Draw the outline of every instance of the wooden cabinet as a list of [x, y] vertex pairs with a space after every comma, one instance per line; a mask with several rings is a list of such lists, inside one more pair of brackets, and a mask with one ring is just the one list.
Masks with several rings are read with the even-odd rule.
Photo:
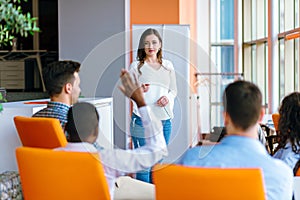
[[1, 61], [0, 64], [0, 87], [2, 87], [6, 89], [25, 89], [25, 78], [24, 65], [24, 61]]

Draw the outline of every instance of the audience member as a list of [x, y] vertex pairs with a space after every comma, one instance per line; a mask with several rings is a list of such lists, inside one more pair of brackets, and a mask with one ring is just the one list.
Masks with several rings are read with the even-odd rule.
[[[91, 104], [85, 102], [74, 104], [69, 110], [68, 117], [68, 121], [66, 125], [66, 130], [69, 134], [69, 142], [66, 147], [59, 148], [56, 150], [87, 152], [99, 152], [101, 161], [102, 162], [112, 198], [113, 199], [115, 186], [116, 182], [116, 178], [126, 173], [133, 173], [151, 167], [165, 156], [167, 155], [167, 146], [163, 134], [162, 124], [153, 114], [146, 104], [143, 96], [143, 92], [136, 80], [133, 82], [129, 74], [126, 70], [122, 70], [121, 74], [122, 86], [120, 86], [121, 91], [135, 102], [139, 110], [145, 130], [145, 138], [146, 142], [145, 146], [132, 150], [110, 149], [97, 149], [92, 145], [96, 140], [98, 136], [98, 132], [99, 116], [95, 107]], [[145, 191], [138, 188], [132, 188], [135, 192], [135, 199], [142, 199], [144, 195]], [[152, 192], [147, 192], [152, 195], [150, 199], [154, 199], [154, 189], [153, 185], [139, 181], [144, 186], [147, 184], [153, 187], [148, 187]], [[123, 182], [125, 183], [117, 186], [120, 187], [129, 184], [128, 181]], [[137, 181], [136, 179], [133, 185], [137, 185]], [[129, 180], [133, 181], [133, 179], [122, 179], [124, 180]]]
[[78, 72], [80, 67], [80, 63], [73, 61], [58, 61], [49, 64], [49, 65], [43, 68], [43, 76], [46, 89], [50, 97], [50, 102], [48, 102], [47, 107], [38, 112], [33, 115], [33, 117], [44, 117], [55, 118], [59, 119], [62, 126], [64, 128], [67, 121], [67, 114], [69, 109], [71, 105], [77, 102], [81, 91], [80, 86], [80, 80]]
[[245, 81], [237, 81], [227, 86], [223, 95], [224, 118], [227, 134], [221, 141], [220, 143], [213, 146], [200, 146], [188, 149], [186, 153], [179, 159], [178, 163], [183, 165], [205, 167], [230, 167], [261, 168], [263, 174], [266, 196], [268, 200], [285, 200], [292, 199], [293, 179], [293, 172], [285, 163], [277, 159], [272, 158], [268, 153], [265, 148], [257, 138], [257, 124], [262, 118], [264, 114], [264, 110], [262, 108], [262, 95], [258, 87], [252, 83]]
[[280, 138], [278, 146], [274, 155], [274, 157], [282, 160], [293, 169], [295, 165], [300, 158], [300, 92], [293, 92], [284, 98], [282, 102], [279, 110], [280, 118], [279, 117], [278, 132]]

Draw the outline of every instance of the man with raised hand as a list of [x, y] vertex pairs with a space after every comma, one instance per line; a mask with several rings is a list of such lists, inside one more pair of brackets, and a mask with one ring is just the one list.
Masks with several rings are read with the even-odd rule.
[[[99, 115], [95, 107], [91, 104], [83, 102], [74, 104], [69, 110], [68, 115], [68, 121], [65, 128], [69, 135], [69, 142], [66, 147], [58, 148], [56, 150], [84, 152], [98, 152], [104, 168], [106, 178], [110, 189], [111, 199], [114, 199], [114, 194], [115, 186], [117, 186], [119, 197], [126, 198], [119, 193], [125, 194], [127, 199], [155, 199], [154, 186], [151, 184], [129, 178], [129, 177], [116, 182], [116, 179], [126, 173], [132, 173], [149, 168], [161, 160], [165, 156], [167, 155], [167, 146], [163, 135], [161, 122], [157, 120], [145, 102], [142, 90], [136, 79], [132, 80], [131, 75], [125, 70], [121, 70], [121, 78], [122, 84], [119, 88], [125, 95], [135, 101], [139, 109], [145, 129], [145, 135], [146, 145], [136, 149], [131, 150], [95, 148], [92, 144], [96, 141], [98, 134]], [[130, 191], [123, 191], [130, 187]]]

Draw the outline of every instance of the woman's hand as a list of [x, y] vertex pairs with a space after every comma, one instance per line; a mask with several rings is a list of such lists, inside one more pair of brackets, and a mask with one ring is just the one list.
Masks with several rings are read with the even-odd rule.
[[163, 96], [157, 100], [157, 105], [161, 107], [165, 107], [169, 102], [168, 98], [165, 96]]
[[148, 91], [150, 86], [150, 84], [142, 84], [142, 86], [144, 93]]

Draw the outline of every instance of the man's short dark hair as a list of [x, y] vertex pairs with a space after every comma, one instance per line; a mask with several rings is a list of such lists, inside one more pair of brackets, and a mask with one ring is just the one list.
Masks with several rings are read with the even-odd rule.
[[57, 61], [47, 65], [47, 66], [43, 68], [43, 77], [45, 84], [46, 89], [49, 95], [52, 96], [56, 95], [61, 93], [63, 86], [67, 83], [72, 83], [73, 85], [74, 79], [74, 74], [75, 72], [79, 72], [80, 64], [80, 63], [73, 61]]
[[254, 84], [250, 82], [246, 81], [237, 81], [228, 85], [225, 90], [223, 96], [223, 101], [224, 111], [228, 113], [234, 125], [239, 128], [245, 130], [257, 123], [261, 112], [262, 106], [262, 95], [258, 87]]
[[98, 134], [99, 115], [95, 106], [89, 103], [85, 102], [80, 102], [75, 104], [71, 107], [70, 108], [68, 112], [68, 121], [65, 128], [65, 131], [67, 131], [68, 137], [68, 141], [71, 142], [85, 142], [88, 137], [93, 134]]

